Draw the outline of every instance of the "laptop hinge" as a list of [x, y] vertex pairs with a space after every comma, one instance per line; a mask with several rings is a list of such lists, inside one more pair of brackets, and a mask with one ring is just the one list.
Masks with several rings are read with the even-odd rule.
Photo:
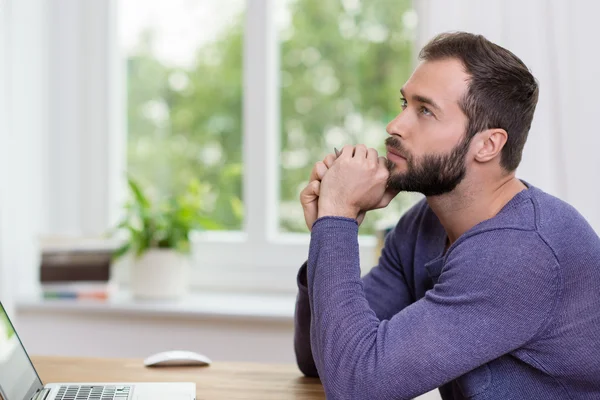
[[42, 389], [36, 393], [34, 395], [31, 399], [32, 400], [45, 400], [49, 393], [50, 393], [51, 389], [49, 389], [43, 388], [45, 389]]

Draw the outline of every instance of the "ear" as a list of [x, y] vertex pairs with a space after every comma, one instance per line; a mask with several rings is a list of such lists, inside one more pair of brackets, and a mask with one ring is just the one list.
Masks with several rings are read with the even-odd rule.
[[476, 139], [476, 147], [475, 160], [482, 163], [490, 161], [500, 154], [508, 139], [508, 133], [503, 129], [488, 129], [477, 134]]

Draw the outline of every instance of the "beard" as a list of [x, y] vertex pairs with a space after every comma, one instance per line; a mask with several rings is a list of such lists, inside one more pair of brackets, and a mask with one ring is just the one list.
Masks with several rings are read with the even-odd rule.
[[394, 173], [395, 165], [392, 161], [388, 160], [387, 165], [390, 175], [388, 179], [388, 188], [398, 191], [418, 192], [428, 196], [436, 196], [452, 192], [465, 177], [466, 173], [466, 157], [471, 139], [465, 136], [448, 154], [428, 154], [417, 160], [403, 146], [401, 141], [395, 136], [387, 137], [385, 145], [395, 150], [407, 160], [407, 171], [402, 173]]

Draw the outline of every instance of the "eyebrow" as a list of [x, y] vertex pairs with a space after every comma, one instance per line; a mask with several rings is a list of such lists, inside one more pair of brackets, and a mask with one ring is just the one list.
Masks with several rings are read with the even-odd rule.
[[[427, 97], [420, 95], [416, 94], [412, 96], [412, 100], [429, 105], [437, 111], [442, 113], [441, 107], [436, 104], [433, 100]], [[399, 90], [403, 97], [406, 97], [405, 94], [403, 87]]]

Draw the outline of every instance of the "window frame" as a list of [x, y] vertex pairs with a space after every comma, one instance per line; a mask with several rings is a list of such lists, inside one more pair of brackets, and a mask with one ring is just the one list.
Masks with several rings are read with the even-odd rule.
[[[297, 289], [295, 276], [299, 268], [308, 257], [309, 234], [278, 233], [279, 220], [279, 194], [280, 104], [280, 49], [275, 18], [275, 5], [273, 0], [254, 0], [246, 2], [244, 35], [243, 74], [243, 195], [245, 211], [243, 232], [209, 232], [195, 235], [194, 248], [196, 257], [193, 283], [199, 288], [290, 292]], [[371, 237], [359, 237], [362, 266], [371, 266], [374, 262], [375, 239]]]
[[[62, 100], [50, 106], [50, 112], [64, 119], [51, 126], [51, 136], [60, 139], [59, 143], [73, 151], [64, 152], [50, 141], [50, 177], [77, 193], [68, 205], [61, 204], [63, 193], [50, 194], [49, 203], [55, 212], [49, 212], [49, 231], [54, 234], [97, 234], [105, 232], [118, 219], [126, 192], [124, 171], [126, 166], [125, 63], [119, 47], [117, 0], [103, 2], [61, 2], [61, 9], [50, 10], [49, 48], [60, 56], [51, 59], [50, 71], [73, 71], [68, 74], [64, 72], [56, 79], [50, 75], [50, 99], [62, 85], [76, 85], [68, 80], [75, 76], [79, 84], [85, 82], [79, 91], [60, 95]], [[308, 256], [309, 234], [278, 233], [279, 177], [279, 61], [279, 45], [273, 0], [246, 0], [243, 57], [243, 194], [245, 214], [242, 232], [196, 232], [192, 234], [193, 255], [191, 283], [194, 290], [206, 290], [291, 293], [297, 290], [295, 275]], [[361, 237], [359, 241], [362, 267], [371, 267], [374, 263], [375, 237]], [[119, 280], [127, 284], [127, 274], [121, 272]], [[82, 131], [90, 134], [77, 135]]]

